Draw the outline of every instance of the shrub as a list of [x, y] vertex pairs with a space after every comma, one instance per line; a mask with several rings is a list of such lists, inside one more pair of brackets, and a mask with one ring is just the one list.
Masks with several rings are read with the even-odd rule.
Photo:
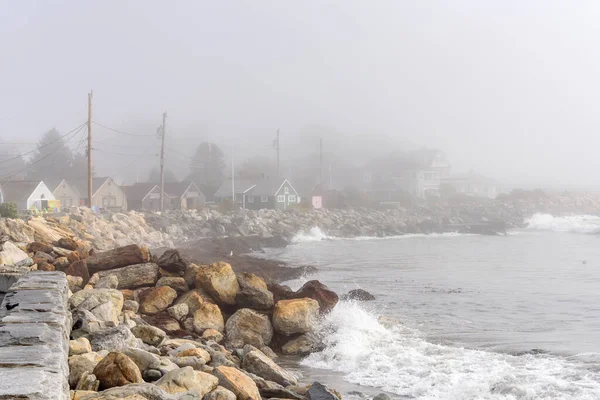
[[16, 203], [12, 202], [5, 202], [1, 204], [0, 205], [0, 216], [6, 218], [10, 218], [14, 219], [17, 218], [17, 207]]

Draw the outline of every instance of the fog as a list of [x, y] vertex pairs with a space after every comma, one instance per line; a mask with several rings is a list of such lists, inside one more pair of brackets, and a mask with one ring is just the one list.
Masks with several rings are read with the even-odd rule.
[[[94, 89], [93, 120], [112, 128], [134, 134], [154, 135], [167, 110], [167, 164], [179, 177], [185, 174], [196, 145], [211, 140], [239, 162], [257, 155], [276, 157], [271, 144], [279, 128], [281, 133], [281, 158], [286, 161], [318, 153], [320, 137], [328, 159], [344, 159], [359, 163], [394, 150], [430, 147], [445, 151], [454, 171], [473, 170], [511, 185], [598, 189], [600, 112], [600, 51], [598, 47], [600, 4], [592, 1], [375, 1], [176, 1], [0, 1], [0, 142], [17, 143], [21, 152], [29, 151], [42, 134], [53, 127], [65, 133], [87, 120], [87, 91]], [[93, 126], [95, 173], [115, 175], [128, 182], [157, 165], [159, 142], [155, 136], [136, 137]]]

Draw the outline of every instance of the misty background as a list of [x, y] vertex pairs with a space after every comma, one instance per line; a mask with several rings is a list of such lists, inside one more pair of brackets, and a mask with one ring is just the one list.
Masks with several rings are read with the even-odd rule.
[[[589, 1], [374, 1], [176, 1], [0, 1], [0, 144], [5, 155], [32, 152], [43, 134], [53, 128], [64, 135], [87, 120], [87, 92], [94, 89], [94, 120], [114, 130], [93, 125], [95, 175], [107, 175], [128, 183], [146, 179], [152, 167], [158, 167], [160, 142], [156, 135], [164, 110], [168, 111], [166, 165], [179, 179], [184, 179], [197, 146], [203, 142], [214, 142], [222, 149], [228, 164], [233, 152], [237, 165], [259, 156], [274, 163], [276, 154], [272, 146], [278, 127], [281, 133], [281, 157], [287, 172], [319, 154], [319, 138], [323, 138], [326, 165], [343, 162], [361, 165], [391, 152], [426, 147], [444, 150], [455, 172], [473, 170], [512, 186], [598, 190], [600, 113], [596, 110], [600, 94], [600, 52], [598, 48], [600, 3]], [[78, 133], [67, 145], [79, 153], [86, 147]]]

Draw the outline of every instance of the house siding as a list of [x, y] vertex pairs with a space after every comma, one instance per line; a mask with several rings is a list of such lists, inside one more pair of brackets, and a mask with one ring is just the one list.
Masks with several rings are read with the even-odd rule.
[[[37, 206], [36, 202], [37, 202], [43, 199], [46, 200], [55, 200], [54, 194], [50, 190], [42, 181], [31, 194], [26, 201], [24, 209], [28, 209], [33, 206]], [[40, 204], [38, 208], [42, 206]]]
[[127, 211], [127, 202], [125, 193], [112, 179], [108, 179], [96, 192], [93, 196], [92, 205], [100, 208], [104, 208], [117, 211]]
[[61, 208], [76, 207], [80, 205], [80, 195], [72, 186], [65, 182], [61, 182], [59, 186], [54, 190], [53, 194], [56, 200], [60, 201]]
[[[300, 203], [300, 198], [298, 194], [294, 189], [291, 184], [287, 181], [286, 181], [279, 190], [273, 197], [274, 203], [275, 204], [274, 208], [280, 210], [284, 210], [289, 208]], [[284, 196], [284, 201], [282, 202], [277, 201], [277, 196]], [[295, 201], [290, 200], [290, 198], [295, 198]], [[288, 193], [286, 195], [286, 189], [288, 189]]]

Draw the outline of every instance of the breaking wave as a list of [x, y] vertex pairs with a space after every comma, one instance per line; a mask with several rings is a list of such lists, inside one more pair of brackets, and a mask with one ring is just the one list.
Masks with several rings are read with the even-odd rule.
[[580, 233], [593, 234], [600, 233], [600, 217], [591, 215], [575, 215], [571, 216], [557, 217], [547, 214], [537, 213], [525, 221], [528, 229], [558, 232], [563, 232]]
[[319, 326], [326, 348], [321, 352], [312, 354], [303, 360], [301, 364], [314, 368], [333, 370], [343, 373], [346, 380], [353, 383], [375, 387], [407, 398], [461, 400], [470, 399], [503, 400], [526, 399], [567, 399], [590, 400], [600, 398], [600, 357], [597, 353], [570, 357], [563, 357], [535, 352], [514, 355], [435, 344], [427, 341], [420, 332], [392, 320], [386, 320], [352, 302], [340, 302]]
[[372, 240], [387, 240], [398, 239], [421, 238], [438, 238], [447, 237], [470, 236], [470, 234], [463, 234], [455, 232], [422, 234], [409, 234], [385, 236], [360, 236], [347, 238], [327, 235], [318, 227], [313, 227], [308, 232], [302, 231], [295, 235], [290, 241], [294, 244], [316, 242], [324, 240], [355, 240], [359, 241]]
[[319, 241], [329, 238], [329, 236], [325, 235], [321, 229], [317, 227], [313, 227], [307, 232], [302, 231], [297, 234], [293, 237], [291, 241], [295, 244], [299, 243], [303, 243]]

